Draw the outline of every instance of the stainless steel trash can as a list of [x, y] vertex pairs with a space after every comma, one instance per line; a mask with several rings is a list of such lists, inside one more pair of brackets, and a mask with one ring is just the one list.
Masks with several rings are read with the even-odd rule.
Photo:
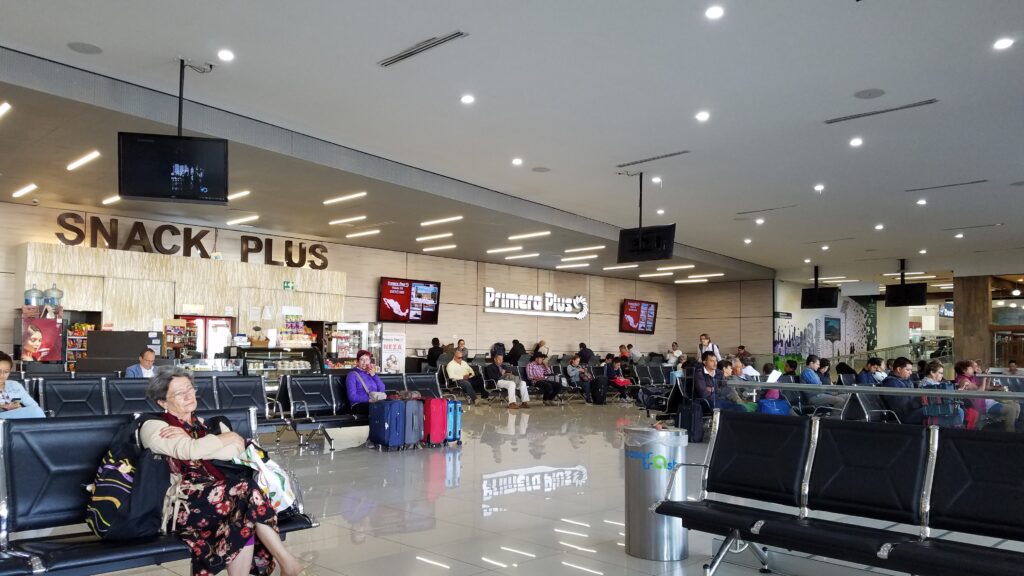
[[[674, 428], [656, 429], [650, 426], [626, 426], [624, 446], [625, 469], [626, 535], [626, 552], [631, 556], [656, 561], [676, 561], [686, 559], [688, 555], [687, 531], [683, 528], [679, 519], [657, 514], [650, 509], [653, 504], [663, 499], [674, 469], [685, 460], [688, 437], [686, 430]], [[669, 500], [681, 500], [685, 498], [685, 470], [679, 470]]]

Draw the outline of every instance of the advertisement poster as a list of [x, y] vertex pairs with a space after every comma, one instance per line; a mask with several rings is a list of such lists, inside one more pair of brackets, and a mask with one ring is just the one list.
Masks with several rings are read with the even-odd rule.
[[399, 322], [437, 324], [440, 283], [403, 279], [381, 278], [380, 297], [378, 315], [378, 320], [382, 322]]
[[61, 321], [53, 318], [23, 318], [22, 323], [21, 348], [20, 359], [24, 361], [47, 361], [58, 362], [63, 360], [63, 350], [62, 325]]
[[638, 333], [653, 334], [655, 328], [657, 307], [657, 303], [632, 300], [623, 300], [622, 313], [620, 321], [620, 331]]
[[381, 373], [390, 374], [399, 374], [404, 373], [405, 363], [405, 353], [406, 335], [403, 333], [390, 333], [386, 332], [382, 334]]

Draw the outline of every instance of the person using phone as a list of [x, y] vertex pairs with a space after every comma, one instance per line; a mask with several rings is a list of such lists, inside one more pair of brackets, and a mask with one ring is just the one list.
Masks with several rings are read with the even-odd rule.
[[378, 375], [371, 352], [360, 349], [357, 353], [357, 366], [346, 376], [346, 389], [352, 412], [356, 414], [368, 414], [370, 403], [386, 399], [385, 385]]
[[0, 352], [0, 418], [44, 418], [45, 414], [36, 402], [19, 382], [8, 379], [14, 367], [14, 359], [4, 352]]

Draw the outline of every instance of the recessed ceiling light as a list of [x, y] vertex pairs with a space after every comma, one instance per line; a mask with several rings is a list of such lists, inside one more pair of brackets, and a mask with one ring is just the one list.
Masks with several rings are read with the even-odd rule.
[[765, 219], [761, 218], [759, 218], [755, 220], [755, 224], [758, 225], [762, 225], [765, 223]]
[[[924, 272], [903, 272], [902, 274], [905, 276], [917, 276], [925, 274]], [[895, 277], [900, 276], [901, 273], [885, 273], [881, 276], [890, 277]]]
[[863, 139], [859, 137], [854, 137], [856, 138], [851, 139], [849, 143], [850, 147], [858, 147], [862, 146], [863, 142]]
[[347, 233], [346, 238], [353, 238], [374, 235], [381, 233], [379, 229], [372, 229], [374, 230], [369, 230], [348, 234]]
[[724, 273], [710, 273], [708, 274], [689, 275], [688, 278], [692, 279], [697, 278], [704, 278], [719, 277], [724, 276]]
[[120, 196], [118, 195], [114, 195], [116, 196], [109, 197], [105, 199], [100, 202], [104, 205], [108, 205], [113, 204], [121, 200]]
[[874, 225], [874, 229], [879, 231], [884, 229], [884, 224], [881, 223]]
[[659, 215], [663, 215], [665, 214], [665, 210], [663, 209], [659, 209], [655, 212]]
[[706, 18], [713, 20], [718, 20], [724, 16], [724, 8], [718, 5], [714, 5], [706, 9], [705, 14]]
[[1003, 306], [1006, 304], [1004, 300], [998, 300], [1000, 301], [996, 301], [995, 304], [997, 306]]
[[751, 244], [753, 239], [747, 238], [743, 240], [745, 244]]
[[659, 176], [655, 176], [651, 178], [651, 182], [655, 184], [661, 184], [663, 179]]
[[38, 189], [37, 185], [33, 183], [26, 186], [12, 193], [12, 197], [17, 198], [21, 197], [34, 191]]
[[471, 94], [465, 94], [461, 97], [460, 101], [464, 104], [473, 104], [475, 101], [475, 96]]
[[673, 283], [678, 284], [704, 283], [709, 281], [705, 278], [701, 278], [699, 279], [687, 279], [675, 280]]
[[457, 216], [449, 217], [428, 221], [421, 222], [420, 225], [422, 227], [430, 226], [445, 223], [453, 222], [462, 220], [463, 216], [459, 215]]
[[927, 254], [927, 249], [921, 249], [920, 251], [919, 249], [919, 254]]
[[550, 231], [541, 231], [537, 232], [527, 233], [509, 236], [508, 240], [512, 241], [513, 240], [525, 239], [529, 238], [545, 236], [552, 234]]
[[1016, 289], [1012, 291], [1011, 294], [1016, 297], [1016, 296], [1020, 296], [1022, 292], [1018, 289]]
[[226, 224], [230, 226], [250, 222], [255, 221], [259, 219], [259, 215], [252, 215], [226, 221]]
[[7, 113], [12, 107], [8, 102], [4, 101], [5, 102], [0, 102], [0, 117], [1, 117]]
[[530, 258], [539, 256], [539, 253], [530, 253], [528, 254], [522, 254], [511, 256], [506, 256], [505, 259], [508, 260], [513, 260], [526, 258]]
[[680, 269], [692, 269], [696, 265], [688, 264], [686, 265], [676, 265], [660, 267], [657, 268], [657, 271], [682, 270]]
[[844, 279], [842, 280], [829, 280], [825, 281], [825, 283], [832, 284], [855, 283], [860, 281], [861, 280], [853, 279]]
[[961, 232], [954, 235], [955, 240], [956, 239], [960, 239], [964, 238], [964, 233]]
[[710, 112], [702, 110], [695, 114], [695, 119], [702, 123], [707, 122], [710, 118]]
[[102, 154], [97, 150], [93, 150], [84, 156], [70, 163], [66, 167], [68, 171], [72, 171], [93, 160], [97, 158]]
[[822, 251], [827, 251], [829, 250], [829, 246], [828, 245], [825, 245], [821, 246], [821, 248]]
[[516, 157], [518, 158], [513, 158], [511, 162], [514, 166], [520, 166], [523, 164], [523, 160], [524, 159]]
[[916, 203], [917, 205], [922, 206], [927, 205], [927, 200], [923, 198], [921, 199], [919, 199]]
[[627, 269], [637, 268], [639, 266], [636, 264], [629, 264], [625, 265], [621, 265], [604, 267], [603, 270], [606, 271], [618, 270]]
[[226, 200], [233, 200], [244, 197], [249, 196], [252, 192], [249, 190], [241, 190], [243, 191], [236, 192], [228, 195]]
[[339, 219], [333, 220], [329, 222], [329, 225], [336, 225], [343, 224], [365, 220], [368, 216], [363, 215], [359, 216], [356, 216]]
[[566, 253], [570, 253], [590, 251], [600, 250], [605, 248], [607, 246], [601, 245], [597, 246], [592, 246], [579, 248], [567, 249], [563, 251]]
[[655, 273], [649, 273], [639, 274], [638, 277], [641, 278], [660, 277], [671, 276], [675, 274], [672, 272], [657, 272]]
[[444, 233], [433, 235], [418, 237], [415, 240], [418, 242], [428, 241], [432, 240], [441, 239], [453, 236], [453, 233]]
[[231, 50], [227, 49], [220, 49], [217, 54], [218, 58], [223, 62], [230, 62], [234, 60], [235, 56]]
[[588, 267], [591, 265], [588, 263], [579, 263], [575, 264], [570, 264], [558, 265], [554, 268], [559, 269], [564, 269], [575, 268]]
[[324, 205], [329, 205], [340, 202], [354, 199], [366, 196], [367, 192], [363, 191], [347, 195], [326, 200], [322, 201]]
[[1010, 48], [1015, 42], [1015, 40], [1011, 38], [1000, 38], [993, 44], [993, 48], [997, 50], [1004, 50]]
[[567, 262], [574, 261], [595, 259], [599, 256], [595, 254], [593, 255], [588, 255], [567, 257], [560, 258], [562, 262]]
[[813, 261], [809, 258], [805, 258], [803, 262], [806, 264], [812, 263], [810, 262]]
[[517, 251], [522, 250], [522, 246], [513, 246], [509, 247], [504, 247], [500, 248], [490, 249], [486, 251], [489, 254], [509, 252]]
[[428, 247], [424, 247], [422, 250], [424, 252], [431, 252], [435, 251], [453, 249], [458, 246], [454, 244], [450, 244], [448, 245], [444, 245]]
[[814, 190], [819, 193], [823, 192], [825, 188], [825, 185], [821, 183], [814, 185]]
[[1017, 308], [1018, 304], [1015, 302], [1011, 302], [1009, 305], [1010, 308]]

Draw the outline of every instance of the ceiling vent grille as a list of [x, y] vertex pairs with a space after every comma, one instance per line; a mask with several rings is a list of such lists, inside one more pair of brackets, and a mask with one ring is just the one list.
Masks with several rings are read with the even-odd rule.
[[411, 47], [378, 62], [381, 67], [388, 67], [446, 43], [461, 38], [467, 37], [468, 33], [457, 30], [447, 35], [439, 37], [434, 37], [416, 44]]
[[897, 107], [862, 113], [841, 117], [826, 120], [825, 124], [833, 124], [862, 118], [877, 115], [904, 110], [938, 103], [939, 99], [930, 99]]
[[689, 153], [689, 150], [684, 150], [661, 155], [633, 161], [620, 164], [615, 167], [619, 168], [624, 168], [657, 160], [659, 160]]
[[932, 190], [949, 188], [987, 183], [988, 179], [981, 179], [979, 180], [932, 186], [904, 190], [907, 192], [916, 192]]

